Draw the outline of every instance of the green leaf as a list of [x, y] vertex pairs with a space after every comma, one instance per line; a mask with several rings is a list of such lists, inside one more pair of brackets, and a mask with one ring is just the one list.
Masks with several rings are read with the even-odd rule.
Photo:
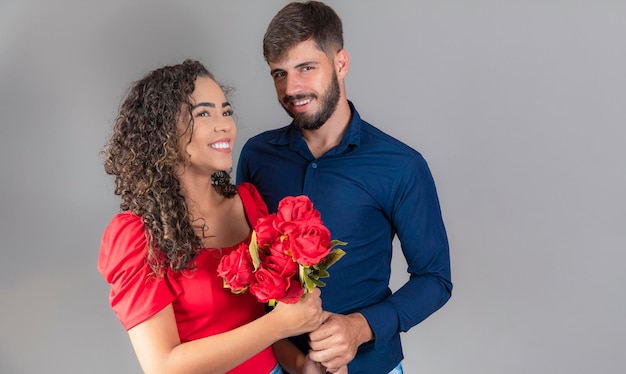
[[256, 238], [256, 232], [252, 230], [251, 240], [249, 246], [249, 251], [252, 259], [253, 267], [254, 271], [256, 271], [260, 265], [260, 260], [258, 244]]
[[307, 276], [306, 278], [305, 276], [305, 286], [307, 290], [307, 292], [312, 292], [316, 285], [316, 283], [317, 281]]
[[223, 287], [231, 290], [232, 293], [236, 294], [240, 294], [246, 292], [248, 289], [248, 287], [244, 287], [243, 289], [237, 290], [231, 289], [230, 286], [227, 284], [226, 279], [223, 279]]
[[337, 246], [342, 245], [340, 246], [344, 246], [348, 244], [349, 243], [341, 241], [339, 240], [333, 239], [332, 241], [331, 239], [330, 245], [331, 251]]
[[321, 269], [317, 272], [318, 278], [325, 278], [330, 276], [329, 272], [325, 270]]
[[331, 266], [347, 253], [341, 249], [334, 249], [327, 255], [323, 261], [323, 266], [319, 268], [324, 270]]
[[309, 269], [305, 268], [303, 265], [299, 264], [298, 263], [299, 271], [299, 278], [302, 285], [304, 286], [304, 278], [308, 275]]
[[312, 279], [309, 274], [311, 274], [311, 269], [307, 267], [300, 265], [299, 264], [299, 269], [300, 281], [306, 292], [310, 292], [315, 288], [316, 284], [316, 280]]

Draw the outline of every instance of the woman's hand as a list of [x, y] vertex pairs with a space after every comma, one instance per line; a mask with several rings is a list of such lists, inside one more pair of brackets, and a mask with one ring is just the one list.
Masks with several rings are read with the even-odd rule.
[[307, 355], [304, 360], [304, 363], [302, 369], [301, 374], [326, 374], [326, 368], [322, 365], [319, 363], [314, 361]]
[[275, 308], [270, 312], [277, 317], [281, 327], [284, 327], [286, 333], [285, 337], [298, 335], [312, 331], [318, 328], [323, 321], [323, 315], [322, 304], [320, 296], [321, 292], [317, 287], [312, 292], [307, 294], [304, 299], [294, 304], [289, 304], [278, 302]]

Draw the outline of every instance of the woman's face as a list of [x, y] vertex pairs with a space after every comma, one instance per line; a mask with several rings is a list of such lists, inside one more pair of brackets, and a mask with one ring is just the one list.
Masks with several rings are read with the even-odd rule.
[[[229, 170], [232, 166], [232, 150], [237, 133], [236, 125], [232, 116], [233, 112], [231, 105], [227, 100], [220, 86], [212, 79], [208, 77], [198, 77], [195, 82], [195, 89], [190, 97], [191, 105], [191, 113], [193, 120], [191, 139], [186, 134], [182, 140], [182, 146], [188, 157], [188, 163], [185, 168], [185, 172], [195, 172], [208, 175], [220, 170]], [[183, 107], [183, 114], [179, 128], [188, 129], [188, 111]]]

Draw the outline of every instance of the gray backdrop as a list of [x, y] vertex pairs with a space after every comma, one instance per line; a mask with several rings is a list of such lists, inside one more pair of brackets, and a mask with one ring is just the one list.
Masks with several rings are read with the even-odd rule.
[[[625, 371], [626, 326], [624, 297], [626, 250], [625, 210], [626, 170], [624, 158], [626, 111], [626, 2], [606, 0], [330, 1], [344, 20], [346, 47], [352, 57], [346, 90], [364, 118], [421, 151], [428, 160], [437, 184], [451, 244], [454, 290], [449, 304], [403, 336], [406, 373], [616, 373]], [[261, 37], [270, 18], [287, 1], [93, 1], [0, 0], [0, 168], [1, 174], [0, 373], [136, 373], [140, 371], [127, 336], [107, 304], [108, 287], [95, 269], [101, 233], [119, 205], [98, 156], [126, 88], [148, 70], [189, 57], [202, 59], [223, 83], [236, 87], [233, 98], [240, 134], [236, 157], [245, 138], [289, 122], [276, 100], [270, 76], [261, 54]], [[404, 264], [398, 250], [394, 265], [393, 288], [403, 281]]]

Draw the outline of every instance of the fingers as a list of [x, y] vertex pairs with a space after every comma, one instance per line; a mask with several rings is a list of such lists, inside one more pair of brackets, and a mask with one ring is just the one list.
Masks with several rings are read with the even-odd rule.
[[299, 333], [304, 333], [313, 331], [319, 327], [325, 320], [325, 315], [322, 306], [322, 302], [320, 297], [321, 292], [318, 288], [315, 288], [301, 300], [293, 306], [296, 313], [301, 317], [302, 325]]
[[333, 314], [333, 313], [326, 311], [322, 311], [322, 317], [324, 322], [328, 321], [328, 320]]
[[329, 372], [333, 374], [348, 374], [348, 370], [347, 365], [344, 365], [343, 367], [330, 369], [327, 368], [327, 372]]
[[303, 367], [302, 374], [325, 374], [326, 372], [326, 368], [324, 367], [319, 363], [314, 361], [307, 355], [305, 359]]
[[[335, 316], [334, 318], [334, 314], [323, 310], [321, 318], [323, 323], [316, 329], [309, 334], [309, 338], [310, 342], [316, 342], [321, 341], [328, 338], [332, 336], [334, 331], [338, 328], [337, 322]], [[332, 345], [332, 342], [327, 343]], [[320, 347], [321, 350], [325, 347]]]
[[359, 345], [351, 332], [351, 327], [346, 316], [324, 312], [325, 322], [317, 329], [309, 333], [309, 345], [311, 349], [309, 353], [311, 359], [319, 362], [328, 368], [331, 373], [333, 369], [339, 370], [353, 359]]
[[318, 291], [308, 295], [303, 299], [294, 304], [278, 303], [271, 313], [278, 313], [274, 315], [279, 315], [278, 320], [281, 326], [285, 328], [285, 333], [289, 336], [298, 335], [312, 331], [318, 328], [324, 321], [324, 316]]
[[346, 364], [350, 360], [344, 361], [338, 356], [338, 352], [332, 349], [328, 349], [319, 351], [311, 350], [309, 351], [309, 355], [311, 359], [322, 364], [324, 366], [328, 368], [338, 368]]
[[305, 295], [305, 297], [299, 301], [298, 302], [298, 303], [305, 304], [319, 308], [320, 312], [321, 312], [322, 305], [321, 296], [320, 298], [321, 293], [319, 289], [315, 288], [314, 290]]

